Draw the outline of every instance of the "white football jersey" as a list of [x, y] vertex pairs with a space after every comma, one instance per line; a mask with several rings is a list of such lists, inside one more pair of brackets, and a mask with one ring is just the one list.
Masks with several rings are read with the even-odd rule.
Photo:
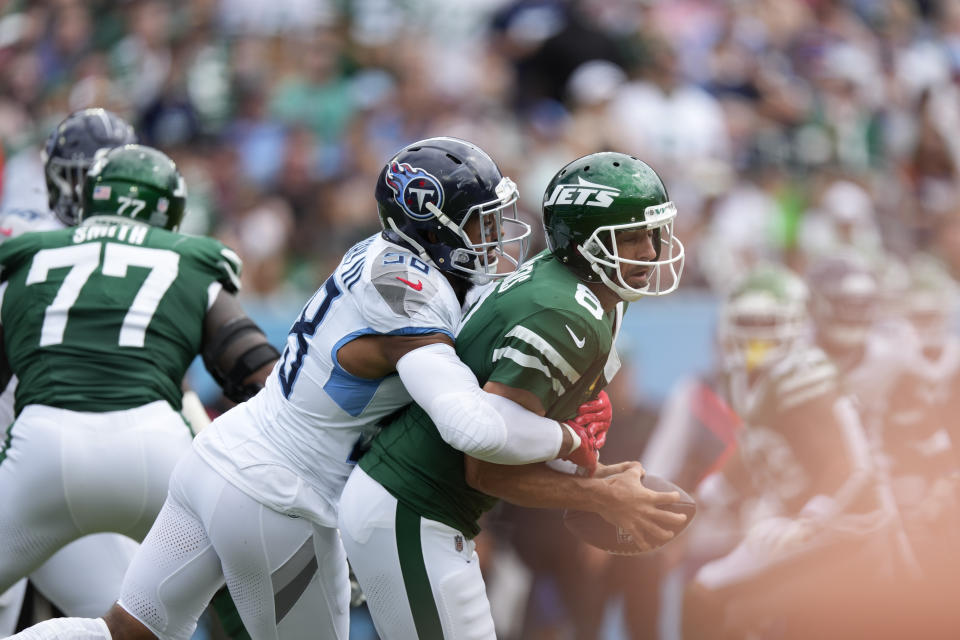
[[195, 447], [206, 461], [251, 496], [274, 509], [292, 515], [301, 515], [327, 526], [336, 526], [338, 496], [363, 447], [378, 429], [378, 422], [412, 401], [396, 373], [380, 379], [363, 379], [352, 375], [339, 365], [336, 355], [341, 346], [363, 335], [416, 335], [440, 333], [453, 337], [463, 310], [454, 291], [443, 274], [411, 252], [382, 238], [379, 234], [351, 248], [332, 275], [307, 303], [289, 333], [285, 349], [261, 393], [220, 417], [195, 439]]
[[[31, 231], [43, 231], [60, 229], [65, 226], [52, 212], [18, 208], [10, 208], [0, 211], [0, 244], [10, 239]], [[0, 429], [4, 429], [14, 421], [14, 396], [17, 383], [17, 377], [13, 376], [0, 396]]]

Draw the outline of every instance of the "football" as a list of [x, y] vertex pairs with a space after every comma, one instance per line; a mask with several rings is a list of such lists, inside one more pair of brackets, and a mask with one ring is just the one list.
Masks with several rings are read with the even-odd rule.
[[[617, 555], [636, 555], [645, 551], [637, 546], [632, 536], [594, 512], [577, 510], [565, 510], [563, 517], [564, 525], [578, 538], [591, 545]], [[696, 503], [682, 488], [661, 477], [648, 473], [644, 476], [643, 484], [646, 488], [659, 492], [676, 492], [680, 494], [680, 501], [662, 505], [659, 508], [687, 515], [687, 521], [675, 527], [667, 527], [675, 532], [674, 540], [691, 522], [696, 512]], [[667, 543], [660, 541], [649, 540], [653, 551]]]

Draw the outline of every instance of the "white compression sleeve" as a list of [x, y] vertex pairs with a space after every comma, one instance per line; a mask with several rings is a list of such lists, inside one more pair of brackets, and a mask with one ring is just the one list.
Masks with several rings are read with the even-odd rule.
[[407, 390], [415, 402], [425, 410], [436, 425], [442, 438], [453, 447], [478, 459], [499, 464], [525, 464], [553, 459], [558, 455], [562, 439], [562, 430], [558, 422], [538, 416], [510, 400], [481, 390], [476, 377], [457, 356], [453, 348], [445, 344], [433, 344], [408, 352], [397, 362], [397, 370]]

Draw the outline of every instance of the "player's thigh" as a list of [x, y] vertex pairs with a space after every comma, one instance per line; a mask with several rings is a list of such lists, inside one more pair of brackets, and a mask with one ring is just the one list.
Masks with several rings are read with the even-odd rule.
[[474, 544], [453, 528], [438, 522], [422, 518], [399, 502], [359, 468], [354, 470], [341, 497], [340, 512], [341, 535], [356, 576], [364, 592], [378, 632], [384, 640], [418, 638], [422, 640], [444, 638], [486, 639], [495, 637], [493, 622]]
[[[331, 528], [315, 528], [308, 520], [288, 516], [273, 510], [249, 496], [223, 478], [192, 450], [180, 464], [171, 481], [171, 496], [180, 496], [202, 519], [212, 545], [221, 564], [226, 583], [246, 629], [254, 640], [280, 638], [296, 639], [306, 637], [347, 638], [349, 619], [349, 583], [345, 555], [336, 530]], [[188, 476], [194, 482], [202, 481], [205, 487], [216, 487], [216, 491], [196, 491], [182, 481]]]
[[159, 401], [128, 410], [104, 413], [99, 415], [83, 414], [85, 428], [65, 430], [64, 438], [71, 451], [69, 461], [63, 465], [67, 495], [74, 517], [84, 532], [111, 531], [123, 533], [139, 541], [146, 535], [165, 500], [170, 476], [178, 461], [191, 447], [191, 433], [179, 414], [165, 402]]
[[224, 583], [221, 561], [208, 534], [208, 526], [229, 526], [229, 523], [211, 522], [210, 514], [196, 510], [196, 504], [215, 503], [225, 484], [220, 477], [207, 467], [188, 464], [192, 455], [188, 453], [175, 470], [171, 479], [171, 491], [155, 522], [131, 561], [121, 587], [119, 605], [144, 624], [161, 640], [187, 640], [195, 630], [198, 619], [214, 594]]
[[42, 594], [68, 616], [81, 617], [97, 617], [103, 615], [119, 597], [121, 584], [129, 564], [137, 550], [138, 544], [128, 537], [112, 533], [100, 533], [82, 537], [61, 548], [42, 565], [30, 574], [30, 579]]
[[38, 566], [62, 545], [81, 534], [71, 516], [66, 495], [61, 463], [62, 428], [44, 407], [31, 406], [24, 409], [19, 418], [6, 430], [4, 439], [0, 441], [0, 592], [4, 591]]
[[315, 527], [313, 536], [297, 549], [296, 553], [271, 572], [271, 581], [274, 591], [275, 618], [278, 638], [293, 640], [309, 637], [318, 637], [347, 640], [349, 633], [350, 584], [346, 555], [336, 528], [324, 527]]

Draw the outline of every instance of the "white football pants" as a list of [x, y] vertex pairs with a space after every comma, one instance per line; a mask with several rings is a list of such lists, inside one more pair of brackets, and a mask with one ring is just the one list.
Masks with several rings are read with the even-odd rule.
[[261, 504], [230, 483], [191, 450], [180, 462], [171, 477], [169, 495], [155, 523], [132, 560], [121, 590], [120, 605], [162, 640], [190, 639], [200, 615], [216, 591], [226, 583], [244, 624], [253, 640], [320, 638], [348, 639], [350, 589], [346, 559], [336, 528], [315, 527], [305, 519], [284, 515]]
[[420, 516], [404, 505], [358, 466], [352, 472], [341, 496], [339, 515], [339, 527], [351, 565], [363, 591], [377, 631], [382, 640], [439, 640], [443, 638], [455, 638], [459, 640], [495, 640], [494, 624], [474, 542], [452, 527]]
[[[37, 405], [26, 406], [0, 443], [0, 592], [6, 591], [20, 579], [31, 573], [63, 546], [92, 532], [116, 532], [137, 540], [143, 539], [163, 503], [170, 474], [180, 456], [190, 448], [192, 434], [180, 415], [165, 402], [157, 401], [134, 409], [100, 413], [78, 412]], [[130, 551], [115, 551], [126, 556], [115, 561], [126, 564]]]
[[[39, 592], [68, 616], [79, 617], [96, 617], [106, 613], [119, 596], [124, 574], [138, 546], [136, 542], [121, 534], [101, 533], [82, 537], [59, 550], [29, 576]], [[21, 580], [0, 596], [0, 637], [5, 637], [14, 633], [21, 608], [27, 580]]]

